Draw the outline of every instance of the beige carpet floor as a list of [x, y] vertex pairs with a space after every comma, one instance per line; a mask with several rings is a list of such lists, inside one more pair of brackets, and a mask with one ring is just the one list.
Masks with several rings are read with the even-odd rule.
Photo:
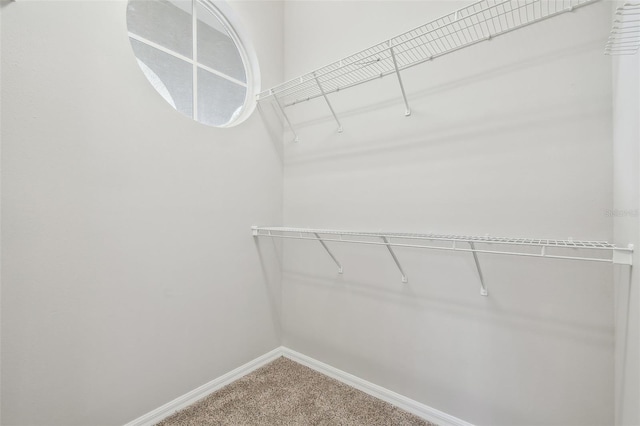
[[346, 425], [378, 426], [404, 425], [436, 426], [428, 422], [396, 407], [353, 388], [288, 359], [282, 357], [249, 374], [160, 422], [157, 426], [250, 425]]

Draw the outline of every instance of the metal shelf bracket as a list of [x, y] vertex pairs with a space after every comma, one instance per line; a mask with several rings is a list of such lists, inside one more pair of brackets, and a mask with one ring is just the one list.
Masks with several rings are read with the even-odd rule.
[[343, 273], [343, 267], [330, 250], [326, 244], [317, 232], [312, 233], [314, 234], [317, 239], [329, 255], [336, 264], [338, 268], [338, 273], [341, 274]]
[[396, 57], [392, 43], [391, 39], [388, 43], [394, 67], [398, 80], [405, 106], [405, 116], [411, 116], [411, 111], [408, 102], [403, 83], [398, 66]]
[[338, 133], [342, 133], [343, 132], [343, 128], [325, 92], [318, 78], [316, 73], [314, 71], [313, 76], [320, 91], [320, 92], [324, 98], [332, 114], [338, 125]]
[[401, 274], [401, 279], [403, 283], [407, 283], [408, 281], [407, 277], [400, 263], [393, 250], [390, 242], [386, 236], [381, 237], [384, 242]]
[[477, 270], [480, 282], [481, 287], [480, 290], [480, 294], [483, 296], [488, 296], [488, 292], [486, 287], [484, 281], [482, 273], [477, 255], [474, 243], [473, 242], [469, 242], [470, 247], [472, 251], [473, 256]]

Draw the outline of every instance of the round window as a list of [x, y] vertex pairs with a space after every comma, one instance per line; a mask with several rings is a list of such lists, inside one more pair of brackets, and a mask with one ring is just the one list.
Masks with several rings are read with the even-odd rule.
[[176, 110], [204, 124], [217, 127], [230, 127], [243, 121], [253, 112], [256, 103], [255, 94], [259, 92], [259, 72], [255, 54], [248, 40], [237, 31], [240, 24], [227, 4], [208, 0], [129, 0], [127, 7], [127, 25], [131, 44], [139, 65], [148, 80], [163, 98]]

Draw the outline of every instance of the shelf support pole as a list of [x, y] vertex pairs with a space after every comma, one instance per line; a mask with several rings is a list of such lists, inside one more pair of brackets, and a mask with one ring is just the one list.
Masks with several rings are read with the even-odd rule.
[[282, 106], [280, 101], [277, 96], [273, 92], [272, 94], [280, 111], [288, 125], [294, 136], [294, 142], [298, 142], [299, 140], [298, 136], [287, 115], [284, 110], [283, 106]]
[[405, 106], [405, 116], [411, 116], [411, 111], [408, 102], [403, 83], [400, 72], [398, 66], [394, 50], [394, 49], [390, 40], [388, 43], [395, 70], [398, 80], [403, 98]]
[[325, 92], [315, 72], [314, 71], [313, 75], [317, 85], [329, 108], [332, 114], [338, 125], [338, 133], [342, 133], [343, 132], [343, 128]]
[[396, 265], [400, 271], [401, 273], [402, 281], [403, 283], [407, 283], [408, 281], [407, 277], [392, 248], [390, 244], [390, 242], [386, 236], [381, 237], [385, 244]]
[[488, 292], [484, 283], [484, 281], [477, 254], [475, 250], [475, 246], [473, 242], [469, 242], [470, 247], [473, 255], [479, 278], [481, 286], [480, 293], [483, 296], [488, 296]]
[[318, 240], [329, 255], [336, 264], [338, 268], [338, 273], [341, 274], [343, 273], [343, 268], [342, 266], [330, 250], [326, 244], [319, 235], [319, 234], [315, 232], [313, 233]]

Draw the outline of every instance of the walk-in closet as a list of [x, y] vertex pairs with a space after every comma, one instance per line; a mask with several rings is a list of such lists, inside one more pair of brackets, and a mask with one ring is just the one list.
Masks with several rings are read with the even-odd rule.
[[584, 0], [0, 0], [0, 426], [399, 425], [478, 426], [640, 426], [640, 282], [637, 271], [640, 231], [640, 6], [636, 1]]

